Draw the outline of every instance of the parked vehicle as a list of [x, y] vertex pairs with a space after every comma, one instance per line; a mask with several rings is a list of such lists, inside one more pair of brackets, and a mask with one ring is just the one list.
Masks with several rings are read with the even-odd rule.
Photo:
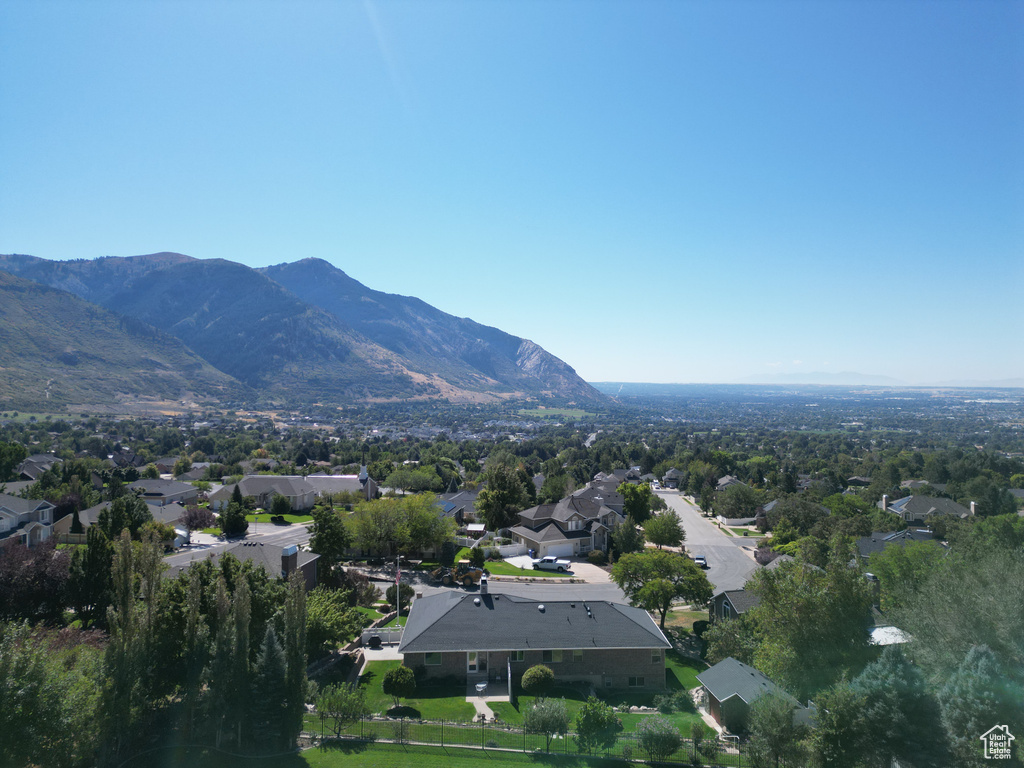
[[709, 567], [706, 557], [702, 555], [698, 555], [694, 557], [694, 561], [696, 565], [703, 569], [708, 569]]
[[560, 572], [565, 572], [571, 568], [571, 563], [567, 560], [560, 560], [553, 556], [547, 556], [533, 561], [533, 569], [540, 570], [554, 570]]

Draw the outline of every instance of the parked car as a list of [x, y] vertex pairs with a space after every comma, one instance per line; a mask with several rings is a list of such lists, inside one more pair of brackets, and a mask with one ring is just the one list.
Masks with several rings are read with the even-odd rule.
[[547, 556], [533, 561], [533, 568], [540, 570], [554, 570], [560, 572], [564, 572], [571, 568], [571, 563], [567, 560], [560, 560], [553, 556]]
[[702, 555], [698, 555], [694, 557], [694, 561], [696, 565], [703, 569], [708, 569], [709, 567], [706, 557]]

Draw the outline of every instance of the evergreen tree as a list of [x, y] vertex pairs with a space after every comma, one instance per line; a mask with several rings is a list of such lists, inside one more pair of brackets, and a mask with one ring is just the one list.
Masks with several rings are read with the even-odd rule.
[[231, 538], [244, 536], [248, 529], [248, 522], [246, 518], [244, 507], [240, 504], [232, 501], [228, 506], [226, 511], [221, 514], [220, 521], [221, 529], [224, 535]]
[[288, 685], [285, 655], [272, 625], [268, 623], [258, 657], [252, 673], [251, 739], [263, 751], [276, 751], [295, 741], [288, 738]]
[[901, 764], [926, 766], [939, 765], [944, 761], [944, 735], [942, 731], [938, 703], [927, 691], [923, 674], [918, 668], [907, 661], [898, 646], [887, 646], [877, 661], [867, 666], [852, 683], [852, 689], [863, 697], [864, 705], [860, 715], [864, 720], [867, 733], [868, 758], [871, 765], [880, 768], [888, 768], [895, 757]]
[[286, 677], [284, 735], [287, 746], [294, 745], [301, 731], [308, 685], [306, 674], [307, 661], [306, 648], [306, 632], [307, 614], [304, 576], [296, 570], [289, 578], [287, 594], [284, 605], [284, 650], [286, 665]]
[[251, 598], [248, 582], [244, 579], [238, 579], [232, 603], [231, 628], [232, 645], [231, 654], [231, 663], [227, 687], [227, 724], [229, 729], [236, 737], [236, 745], [243, 746], [243, 729], [250, 702], [249, 696], [251, 684], [250, 675], [249, 644], [251, 609]]
[[991, 762], [984, 759], [979, 737], [996, 725], [1007, 725], [1012, 733], [1020, 733], [1024, 728], [1024, 708], [1019, 683], [1015, 683], [998, 661], [994, 653], [987, 646], [974, 646], [967, 654], [960, 666], [947, 681], [940, 694], [942, 722], [949, 738], [952, 763], [958, 767], [969, 768], [979, 767]]
[[76, 548], [73, 554], [70, 568], [69, 587], [69, 600], [83, 626], [91, 626], [105, 621], [107, 609], [111, 598], [111, 576], [113, 553], [113, 548], [100, 526], [93, 525], [87, 530], [85, 548]]

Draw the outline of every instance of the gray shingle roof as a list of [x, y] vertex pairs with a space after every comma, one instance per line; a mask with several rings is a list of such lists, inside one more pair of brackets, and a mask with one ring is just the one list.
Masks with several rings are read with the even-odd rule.
[[904, 547], [908, 544], [917, 541], [928, 541], [936, 538], [933, 532], [927, 529], [907, 529], [899, 532], [873, 532], [869, 537], [862, 537], [858, 539], [856, 545], [862, 557], [867, 557], [890, 546], [899, 546]]
[[53, 509], [55, 505], [44, 500], [36, 499], [24, 499], [6, 494], [0, 494], [0, 507], [4, 508], [15, 514], [22, 514], [34, 512], [38, 509]]
[[742, 590], [726, 590], [715, 595], [716, 599], [719, 595], [725, 595], [729, 602], [733, 607], [737, 614], [742, 614], [754, 607], [760, 604], [760, 598], [750, 590], [740, 589]]
[[922, 520], [934, 514], [947, 515], [963, 518], [970, 515], [970, 510], [953, 500], [939, 497], [913, 495], [889, 502], [888, 510], [900, 515], [908, 520]]
[[[670, 645], [651, 617], [643, 610], [619, 603], [577, 600], [543, 601], [505, 594], [478, 594], [450, 591], [418, 599], [413, 604], [399, 650], [404, 653], [480, 650], [538, 650], [604, 648], [669, 648]], [[588, 617], [587, 606], [593, 616]]]
[[[271, 578], [282, 577], [282, 557], [283, 547], [275, 545], [252, 541], [243, 541], [225, 549], [212, 553], [207, 556], [216, 565], [219, 557], [226, 553], [230, 553], [240, 561], [251, 561], [256, 565], [261, 566]], [[299, 549], [296, 567], [301, 568], [311, 561], [318, 559], [320, 555]], [[194, 562], [198, 562], [206, 558], [200, 556], [187, 564], [173, 567], [170, 572], [172, 577], [189, 567]]]
[[729, 657], [696, 676], [699, 682], [720, 702], [737, 695], [748, 705], [766, 693], [773, 693], [783, 697], [795, 706], [799, 706], [799, 702], [756, 669], [741, 662], [732, 657]]

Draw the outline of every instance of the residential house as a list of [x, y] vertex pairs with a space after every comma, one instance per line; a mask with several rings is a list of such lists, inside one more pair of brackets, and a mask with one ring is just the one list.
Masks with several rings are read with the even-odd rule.
[[916, 525], [926, 525], [931, 517], [937, 515], [946, 515], [962, 519], [972, 516], [974, 512], [974, 502], [969, 509], [951, 499], [929, 496], [911, 495], [891, 502], [887, 495], [878, 503], [879, 508], [892, 512], [898, 515], [909, 524]]
[[541, 663], [551, 668], [557, 681], [585, 684], [602, 689], [663, 689], [665, 685], [665, 654], [671, 645], [647, 612], [622, 603], [578, 599], [550, 601], [504, 594], [491, 594], [484, 585], [479, 594], [447, 591], [414, 600], [399, 648], [405, 666], [419, 670], [426, 678], [451, 676], [471, 682], [479, 680], [505, 680], [509, 671], [516, 682], [528, 668]]
[[376, 482], [364, 471], [357, 475], [329, 475], [321, 473], [309, 475], [305, 478], [306, 482], [314, 488], [317, 496], [331, 496], [344, 492], [357, 494], [366, 500], [371, 500], [380, 496], [380, 491]]
[[437, 499], [443, 516], [453, 518], [458, 526], [464, 526], [470, 518], [476, 520], [476, 510], [475, 505], [481, 488], [469, 490], [463, 490], [451, 493], [438, 494]]
[[510, 529], [512, 540], [534, 551], [536, 557], [554, 556], [567, 557], [584, 555], [594, 549], [607, 550], [610, 532], [623, 521], [622, 515], [603, 503], [599, 497], [574, 494], [556, 503], [549, 503], [536, 506], [519, 513], [520, 524]]
[[290, 501], [293, 512], [304, 512], [313, 508], [316, 495], [316, 488], [301, 476], [257, 475], [247, 475], [236, 484], [226, 485], [209, 495], [211, 509], [218, 511], [226, 509], [237, 485], [243, 497], [253, 497], [260, 508], [269, 509], [275, 495], [283, 496]]
[[668, 470], [663, 476], [661, 482], [665, 488], [674, 489], [678, 488], [680, 483], [682, 480], [684, 473], [674, 467]]
[[722, 491], [734, 485], [746, 485], [736, 477], [731, 475], [726, 475], [718, 479], [716, 490], [718, 491]]
[[[188, 532], [181, 523], [186, 507], [176, 501], [168, 504], [159, 504], [146, 501], [147, 505], [153, 520], [175, 528], [177, 536], [174, 542], [175, 548], [188, 541]], [[78, 514], [79, 521], [82, 527], [82, 534], [86, 533], [89, 527], [97, 523], [101, 512], [110, 507], [111, 502], [106, 501], [89, 508], [80, 510]], [[74, 513], [61, 518], [54, 523], [52, 531], [55, 536], [66, 536], [72, 533], [71, 529], [74, 521]]]
[[795, 721], [805, 722], [809, 719], [810, 711], [800, 705], [796, 699], [758, 670], [733, 658], [729, 657], [696, 676], [706, 696], [709, 714], [720, 725], [735, 733], [745, 731], [751, 707], [758, 698], [767, 694], [780, 696], [792, 705]]
[[709, 618], [711, 622], [721, 619], [736, 619], [760, 603], [760, 598], [751, 591], [746, 589], [738, 590], [724, 590], [714, 595], [709, 606]]
[[192, 485], [174, 480], [154, 479], [142, 479], [129, 484], [128, 488], [136, 493], [148, 503], [161, 506], [172, 503], [179, 503], [185, 505], [196, 502], [198, 498], [198, 490]]
[[54, 505], [46, 500], [24, 499], [0, 493], [0, 547], [21, 544], [30, 547], [48, 539], [52, 531]]
[[34, 454], [23, 460], [16, 468], [17, 475], [21, 480], [32, 481], [38, 480], [40, 476], [62, 460], [53, 454]]
[[286, 579], [296, 570], [303, 574], [307, 591], [313, 589], [317, 583], [317, 562], [320, 556], [314, 553], [298, 549], [296, 545], [285, 547], [254, 541], [243, 541], [226, 548], [211, 553], [205, 557], [200, 557], [184, 565], [176, 566], [171, 569], [170, 576], [175, 578], [194, 563], [208, 558], [216, 565], [224, 554], [229, 553], [242, 562], [249, 561], [262, 568], [272, 578]]
[[[874, 532], [868, 536], [859, 538], [856, 543], [861, 558], [866, 561], [872, 554], [882, 551], [891, 546], [905, 547], [908, 543], [924, 541], [937, 541], [937, 536], [928, 528], [909, 528], [902, 531], [890, 532]], [[939, 546], [945, 547], [940, 541]]]

